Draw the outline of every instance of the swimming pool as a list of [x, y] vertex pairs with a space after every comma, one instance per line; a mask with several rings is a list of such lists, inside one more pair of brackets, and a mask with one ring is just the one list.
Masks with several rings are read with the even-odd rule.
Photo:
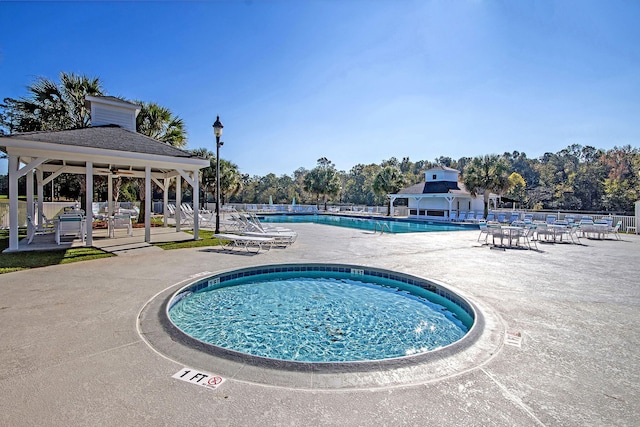
[[392, 233], [432, 232], [441, 231], [459, 231], [479, 228], [474, 224], [458, 224], [423, 221], [413, 221], [406, 219], [388, 218], [390, 219], [366, 218], [349, 216], [314, 214], [275, 214], [271, 215], [263, 215], [259, 216], [261, 221], [271, 223], [312, 223], [329, 225], [374, 231], [382, 231]]
[[458, 345], [463, 341], [476, 322], [477, 313], [469, 302], [443, 286], [417, 277], [375, 268], [337, 264], [288, 264], [245, 268], [201, 279], [177, 291], [168, 302], [165, 314], [176, 328], [210, 353], [228, 356], [263, 365], [272, 362], [277, 366], [296, 369], [309, 364], [317, 366], [356, 365], [361, 368], [380, 367], [381, 362], [415, 357]]

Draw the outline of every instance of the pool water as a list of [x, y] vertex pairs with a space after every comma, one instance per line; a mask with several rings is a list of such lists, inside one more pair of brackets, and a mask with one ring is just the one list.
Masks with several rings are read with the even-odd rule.
[[306, 362], [344, 362], [395, 358], [427, 352], [450, 344], [462, 338], [473, 323], [473, 319], [449, 300], [417, 286], [377, 277], [355, 277], [351, 274], [327, 273], [287, 273], [265, 274], [217, 283], [192, 293], [183, 293], [181, 299], [169, 308], [169, 317], [176, 326], [190, 336], [210, 344], [250, 355], [283, 360]]
[[457, 231], [473, 229], [477, 229], [477, 225], [471, 224], [456, 224], [421, 221], [397, 220], [388, 219], [390, 220], [352, 217], [333, 215], [268, 215], [260, 216], [261, 221], [269, 223], [313, 223], [375, 231], [380, 231], [384, 226], [384, 232], [397, 233], [427, 232], [446, 231]]

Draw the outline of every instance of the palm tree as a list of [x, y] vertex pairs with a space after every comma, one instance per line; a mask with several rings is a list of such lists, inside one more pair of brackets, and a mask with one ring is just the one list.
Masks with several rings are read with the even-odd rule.
[[340, 181], [339, 176], [332, 162], [325, 157], [323, 157], [317, 161], [317, 166], [306, 174], [304, 177], [304, 190], [313, 194], [316, 196], [316, 204], [319, 209], [319, 200], [322, 195], [324, 199], [324, 209], [327, 210], [327, 196], [334, 196], [338, 194], [340, 190]]
[[486, 155], [481, 157], [476, 157], [465, 167], [463, 177], [463, 183], [473, 197], [481, 193], [484, 195], [484, 219], [488, 214], [489, 196], [491, 192], [500, 193], [506, 190], [509, 186], [509, 168], [507, 163], [504, 159], [497, 155]]
[[3, 111], [1, 124], [8, 129], [10, 133], [34, 131], [51, 131], [84, 128], [90, 126], [90, 114], [85, 105], [85, 99], [86, 95], [99, 96], [103, 94], [102, 84], [98, 78], [62, 72], [60, 76], [60, 83], [44, 77], [39, 78], [27, 87], [30, 96], [18, 99], [6, 98], [0, 107]]
[[[383, 195], [395, 193], [403, 187], [405, 182], [404, 177], [400, 170], [396, 167], [392, 166], [385, 166], [375, 177], [373, 184], [373, 189], [376, 194]], [[391, 204], [391, 199], [387, 199], [388, 216], [392, 214], [390, 208]]]
[[229, 161], [220, 158], [220, 188], [221, 206], [224, 206], [227, 196], [235, 196], [242, 188], [242, 178], [237, 165]]
[[169, 144], [175, 147], [180, 148], [185, 147], [187, 142], [186, 129], [183, 120], [173, 114], [168, 108], [160, 106], [155, 103], [149, 103], [134, 101], [141, 106], [141, 110], [136, 119], [136, 127], [138, 132], [152, 138]]
[[[138, 101], [133, 102], [141, 106], [141, 110], [136, 118], [136, 128], [137, 132], [152, 138], [166, 143], [179, 148], [186, 146], [186, 130], [183, 121], [172, 113], [168, 108], [160, 106], [155, 103], [149, 103]], [[144, 218], [144, 200], [145, 200], [143, 179], [136, 179], [134, 185], [138, 190], [138, 196], [141, 203], [140, 218]]]
[[205, 148], [195, 148], [197, 149], [187, 150], [192, 154], [201, 158], [210, 160], [210, 166], [199, 170], [199, 178], [200, 182], [199, 186], [203, 197], [200, 198], [200, 203], [202, 204], [206, 203], [206, 194], [210, 192], [214, 194], [212, 187], [215, 183], [215, 153], [212, 152]]
[[[227, 196], [234, 196], [243, 188], [243, 181], [237, 165], [224, 159], [220, 159], [220, 192], [221, 204], [224, 205]], [[191, 153], [203, 158], [207, 158], [211, 161], [209, 166], [200, 170], [201, 187], [205, 193], [210, 193], [215, 199], [216, 195], [215, 193], [216, 173], [216, 161], [215, 154], [203, 148], [191, 150]]]

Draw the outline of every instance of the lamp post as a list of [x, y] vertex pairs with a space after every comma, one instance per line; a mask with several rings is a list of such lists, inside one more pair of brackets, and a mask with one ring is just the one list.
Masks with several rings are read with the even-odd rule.
[[214, 134], [216, 138], [216, 215], [215, 230], [215, 234], [219, 234], [220, 230], [220, 218], [219, 220], [220, 205], [220, 148], [224, 143], [219, 140], [222, 134], [223, 124], [219, 121], [219, 114], [213, 126], [214, 130]]

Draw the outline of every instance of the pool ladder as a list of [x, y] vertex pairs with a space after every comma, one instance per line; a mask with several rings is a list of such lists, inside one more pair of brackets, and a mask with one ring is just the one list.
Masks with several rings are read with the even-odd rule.
[[374, 234], [376, 234], [379, 228], [380, 233], [383, 234], [386, 227], [387, 232], [391, 232], [389, 225], [385, 223], [376, 222], [374, 225]]

